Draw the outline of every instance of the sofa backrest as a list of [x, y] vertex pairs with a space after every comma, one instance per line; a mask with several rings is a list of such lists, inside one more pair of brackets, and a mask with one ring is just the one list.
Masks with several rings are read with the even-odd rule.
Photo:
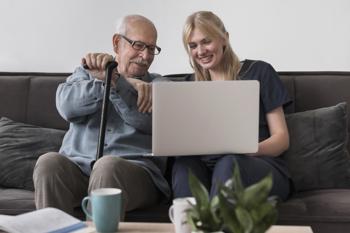
[[285, 109], [286, 113], [299, 112], [335, 105], [341, 102], [347, 102], [348, 139], [348, 149], [350, 152], [350, 79], [350, 72], [279, 72], [280, 77], [286, 86], [291, 97], [294, 100], [292, 104]]
[[65, 81], [69, 74], [65, 73], [22, 73], [0, 72], [0, 117], [4, 116], [16, 121], [32, 124], [44, 127], [60, 129], [67, 129], [69, 124], [60, 116], [56, 109], [55, 100], [55, 95], [58, 84]]
[[[46, 127], [61, 129], [68, 129], [68, 124], [60, 116], [56, 110], [55, 101], [55, 94], [58, 84], [64, 81], [71, 74], [67, 73], [26, 73], [0, 72], [0, 117], [5, 116], [17, 121], [23, 122]], [[298, 112], [335, 105], [340, 102], [347, 102], [348, 106], [348, 132], [350, 132], [350, 72], [279, 72], [281, 78], [288, 90], [294, 102], [285, 109], [286, 113]], [[185, 74], [175, 74], [173, 75], [168, 75], [169, 78], [181, 81]], [[348, 139], [348, 148], [350, 151], [350, 143]]]

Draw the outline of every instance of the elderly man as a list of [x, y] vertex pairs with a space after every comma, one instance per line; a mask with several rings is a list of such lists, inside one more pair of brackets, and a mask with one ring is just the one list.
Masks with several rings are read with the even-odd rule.
[[170, 189], [163, 175], [166, 161], [164, 159], [136, 156], [145, 153], [150, 153], [151, 147], [151, 82], [161, 76], [147, 72], [155, 56], [160, 52], [160, 48], [156, 45], [157, 32], [153, 23], [145, 17], [138, 15], [130, 15], [123, 18], [117, 27], [117, 32], [113, 37], [113, 46], [115, 54], [115, 61], [119, 64], [112, 78], [110, 98], [111, 103], [109, 107], [104, 150], [104, 156], [95, 162], [97, 143], [104, 86], [104, 70], [107, 63], [114, 58], [109, 54], [88, 54], [81, 61], [87, 69], [79, 66], [72, 75], [67, 78], [66, 82], [59, 85], [56, 95], [56, 102], [57, 108], [62, 117], [70, 123], [69, 129], [65, 136], [59, 153], [51, 152], [40, 157], [35, 167], [33, 178], [35, 187], [35, 202], [37, 208], [54, 207], [61, 209], [70, 214], [75, 215], [75, 209], [80, 206], [82, 198], [93, 189], [107, 187], [113, 187], [122, 189], [123, 210], [127, 211], [153, 204], [170, 197]]

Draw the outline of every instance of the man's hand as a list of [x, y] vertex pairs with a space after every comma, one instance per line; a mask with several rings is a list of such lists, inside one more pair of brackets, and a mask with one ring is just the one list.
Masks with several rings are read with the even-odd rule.
[[[104, 81], [105, 79], [105, 68], [107, 63], [113, 60], [113, 56], [103, 53], [88, 53], [82, 60], [82, 65], [88, 66], [90, 74], [97, 79]], [[152, 111], [152, 84], [133, 78], [125, 78], [134, 88], [138, 93], [137, 106], [139, 111], [143, 113], [150, 112]], [[112, 78], [112, 87], [116, 85]]]
[[108, 54], [102, 53], [89, 53], [83, 58], [82, 59], [82, 65], [84, 65], [88, 66], [90, 74], [97, 79], [104, 81], [105, 79], [105, 68], [107, 63], [111, 61], [113, 61], [113, 56]]
[[143, 113], [147, 113], [145, 112], [151, 113], [152, 111], [152, 84], [150, 83], [144, 82], [144, 81], [133, 78], [126, 78], [126, 79], [134, 88], [138, 93], [137, 106], [139, 111]]

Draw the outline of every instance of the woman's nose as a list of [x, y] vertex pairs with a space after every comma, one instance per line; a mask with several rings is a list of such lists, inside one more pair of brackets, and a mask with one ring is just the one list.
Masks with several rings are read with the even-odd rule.
[[206, 48], [204, 46], [200, 45], [198, 47], [198, 54], [200, 55], [205, 54], [206, 50]]

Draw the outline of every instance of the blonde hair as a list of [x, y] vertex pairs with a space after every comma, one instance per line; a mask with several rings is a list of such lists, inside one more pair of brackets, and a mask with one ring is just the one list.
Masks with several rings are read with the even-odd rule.
[[222, 60], [219, 65], [219, 70], [221, 70], [224, 75], [224, 80], [233, 80], [237, 79], [240, 67], [240, 63], [239, 59], [232, 49], [228, 40], [227, 39], [227, 32], [223, 23], [218, 16], [213, 13], [209, 11], [198, 11], [188, 16], [183, 29], [183, 43], [186, 50], [190, 58], [190, 63], [193, 68], [195, 73], [195, 77], [197, 81], [202, 81], [211, 80], [211, 78], [208, 70], [204, 69], [198, 64], [194, 61], [190, 55], [190, 49], [188, 44], [191, 34], [195, 28], [199, 29], [201, 32], [214, 39], [220, 38], [226, 41], [226, 46], [222, 49], [224, 49], [223, 56]]

